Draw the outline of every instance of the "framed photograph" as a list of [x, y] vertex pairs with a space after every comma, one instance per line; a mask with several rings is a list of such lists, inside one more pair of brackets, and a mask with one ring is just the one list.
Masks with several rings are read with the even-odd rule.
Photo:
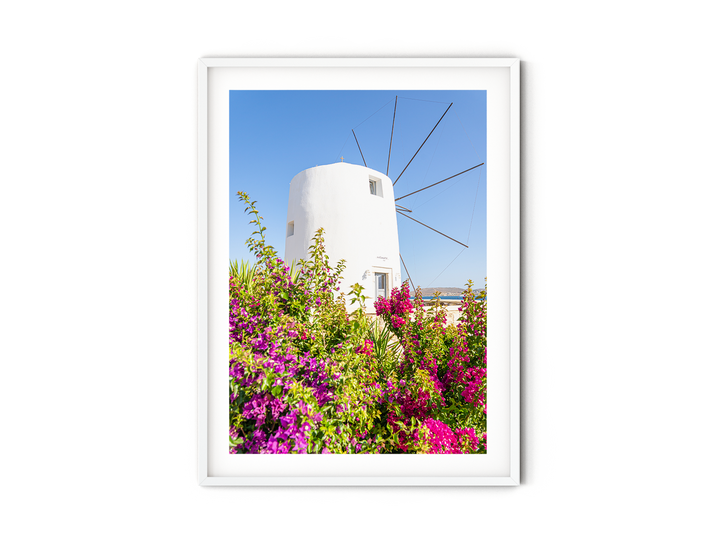
[[516, 485], [520, 484], [519, 287], [519, 59], [393, 59], [203, 58], [198, 63], [198, 478], [199, 485]]

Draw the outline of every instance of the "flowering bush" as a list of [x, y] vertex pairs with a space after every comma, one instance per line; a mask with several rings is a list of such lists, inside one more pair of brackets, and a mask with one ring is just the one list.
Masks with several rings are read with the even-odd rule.
[[[425, 312], [420, 289], [416, 290], [415, 306], [410, 303], [407, 283], [393, 293], [390, 301], [381, 299], [376, 302], [376, 311], [393, 330], [402, 346], [403, 354], [398, 367], [401, 386], [390, 398], [388, 417], [391, 429], [398, 435], [399, 447], [402, 451], [430, 453], [458, 453], [486, 451], [485, 441], [480, 447], [480, 436], [486, 441], [486, 307], [472, 292], [472, 282], [468, 282], [461, 308], [462, 315], [457, 325], [447, 325], [447, 312], [436, 295], [431, 310]], [[403, 317], [406, 323], [398, 327], [395, 323], [395, 317]]]
[[471, 281], [464, 295], [462, 317], [456, 326], [446, 324], [446, 312], [438, 300], [427, 312], [418, 289], [414, 304], [411, 300], [407, 283], [375, 302], [376, 321], [364, 314], [365, 297], [359, 284], [352, 287], [351, 303], [360, 305], [349, 314], [342, 294], [336, 294], [345, 262], [331, 268], [324, 248], [322, 228], [316, 233], [307, 259], [291, 270], [265, 242], [263, 220], [245, 192], [238, 193], [258, 228], [247, 242], [256, 259], [255, 264], [231, 265], [229, 285], [229, 349], [230, 453], [484, 453], [486, 449], [486, 303], [473, 295]]

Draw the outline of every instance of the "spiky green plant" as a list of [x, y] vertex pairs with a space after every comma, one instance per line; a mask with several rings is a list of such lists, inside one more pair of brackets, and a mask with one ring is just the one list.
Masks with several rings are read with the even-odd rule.
[[235, 261], [230, 261], [230, 277], [237, 280], [238, 284], [244, 287], [248, 292], [252, 293], [254, 289], [254, 278], [257, 271], [256, 265], [252, 264], [247, 261], [243, 260], [239, 263], [236, 259]]
[[289, 274], [293, 282], [297, 282], [300, 274], [301, 269], [298, 264], [297, 266], [295, 259], [290, 263], [289, 270]]
[[367, 338], [373, 342], [373, 348], [374, 354], [378, 361], [380, 369], [386, 377], [393, 373], [395, 370], [400, 358], [401, 346], [395, 335], [383, 322], [379, 317], [370, 323], [368, 330]]

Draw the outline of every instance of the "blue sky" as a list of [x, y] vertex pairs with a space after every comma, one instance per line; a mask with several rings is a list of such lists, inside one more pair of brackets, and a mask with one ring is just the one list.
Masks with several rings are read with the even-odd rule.
[[[398, 95], [388, 177], [395, 181], [452, 102], [452, 106], [395, 186], [396, 198], [444, 179], [486, 161], [486, 93], [482, 91], [230, 91], [230, 258], [252, 260], [244, 242], [254, 230], [236, 195], [237, 191], [248, 191], [264, 219], [267, 240], [283, 257], [289, 185], [295, 174], [311, 167], [343, 161], [363, 165], [363, 160], [352, 133], [354, 129], [368, 167], [386, 173], [395, 99]], [[397, 202], [413, 211], [412, 217], [468, 245], [468, 249], [402, 216], [397, 217], [401, 255], [416, 286], [461, 287], [471, 278], [477, 286], [483, 286], [486, 275], [486, 165]], [[408, 276], [403, 268], [403, 281]]]

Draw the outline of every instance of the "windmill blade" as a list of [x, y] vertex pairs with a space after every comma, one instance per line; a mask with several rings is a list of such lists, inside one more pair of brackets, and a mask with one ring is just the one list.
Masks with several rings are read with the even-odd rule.
[[395, 201], [397, 201], [410, 196], [424, 190], [434, 186], [463, 174], [469, 171], [484, 165], [484, 163], [482, 163], [473, 167], [472, 167], [445, 179], [410, 193], [401, 197], [396, 198]]
[[388, 160], [387, 165], [386, 176], [390, 175], [389, 174], [389, 170], [390, 156], [392, 147], [392, 143], [394, 131], [395, 116], [397, 107], [397, 95], [395, 98], [395, 106], [393, 115], [393, 119], [391, 131], [390, 145], [389, 147]]
[[412, 210], [408, 209], [402, 205], [396, 204], [396, 209], [399, 209], [406, 212], [411, 213], [412, 213]]
[[450, 104], [440, 119], [433, 128], [430, 133], [423, 142], [410, 161], [405, 167], [393, 184], [394, 186], [408, 167], [412, 162], [419, 152], [424, 145], [442, 120], [449, 110], [453, 103], [451, 102]]
[[447, 238], [465, 247], [465, 248], [469, 248], [469, 246], [431, 227], [405, 214], [401, 211], [397, 209], [397, 213], [422, 225]]
[[401, 253], [399, 253], [400, 259], [408, 277], [414, 292], [416, 291], [416, 288], [414, 286], [412, 279], [406, 266], [402, 257]]
[[353, 130], [351, 130], [356, 141], [356, 143], [361, 154], [365, 167], [367, 167], [367, 165], [363, 154], [358, 141], [353, 128]]

